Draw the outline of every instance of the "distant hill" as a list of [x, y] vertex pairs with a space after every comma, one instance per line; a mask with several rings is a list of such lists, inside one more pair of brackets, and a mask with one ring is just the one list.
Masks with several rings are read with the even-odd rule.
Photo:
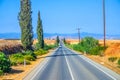
[[[57, 35], [61, 37], [61, 38], [65, 38], [63, 37], [68, 38], [72, 38], [77, 39], [78, 37], [78, 33], [62, 34], [56, 33], [44, 33], [44, 37], [47, 38], [51, 38], [49, 39], [54, 38], [56, 38]], [[20, 33], [0, 33], [0, 39], [20, 39], [20, 35], [21, 37]], [[98, 34], [92, 33], [82, 32], [80, 36], [82, 38], [87, 36], [91, 36], [97, 39], [103, 39], [103, 35], [102, 34]], [[107, 35], [106, 38], [109, 39], [120, 39], [120, 35]], [[34, 34], [34, 38], [37, 38], [37, 34]]]

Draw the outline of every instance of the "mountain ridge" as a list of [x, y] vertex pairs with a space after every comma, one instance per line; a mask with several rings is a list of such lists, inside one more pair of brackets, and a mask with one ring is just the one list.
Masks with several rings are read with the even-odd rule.
[[[62, 33], [61, 34], [59, 33], [44, 33], [44, 38], [51, 38], [49, 39], [54, 38], [56, 38], [56, 36], [61, 36], [59, 37], [64, 38], [65, 37], [66, 38], [70, 38], [77, 39], [78, 37], [78, 33], [64, 33], [66, 34]], [[0, 33], [0, 39], [20, 39], [21, 35], [20, 33]], [[81, 38], [83, 38], [87, 36], [89, 36], [93, 37], [97, 39], [103, 39], [103, 34], [99, 34], [93, 33], [82, 32], [80, 35]], [[120, 35], [108, 35], [107, 33], [106, 38], [109, 39], [120, 39]], [[37, 38], [37, 34], [35, 32], [34, 37], [35, 40]]]

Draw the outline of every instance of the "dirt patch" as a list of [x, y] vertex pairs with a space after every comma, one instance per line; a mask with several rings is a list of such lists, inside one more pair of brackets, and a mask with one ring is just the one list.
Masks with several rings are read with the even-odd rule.
[[49, 50], [49, 53], [45, 54], [46, 55], [38, 56], [38, 57], [36, 61], [32, 61], [31, 64], [32, 65], [25, 65], [27, 66], [22, 65], [16, 66], [12, 66], [12, 71], [10, 73], [3, 75], [5, 76], [0, 76], [0, 80], [22, 80], [25, 76], [26, 75], [40, 63], [45, 59], [45, 57], [51, 54], [51, 52], [55, 51], [53, 50]]

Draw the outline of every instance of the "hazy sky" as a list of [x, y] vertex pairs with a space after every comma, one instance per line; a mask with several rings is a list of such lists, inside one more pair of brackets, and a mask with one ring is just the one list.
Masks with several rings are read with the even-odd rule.
[[[36, 31], [38, 10], [40, 10], [41, 14], [41, 17], [43, 22], [44, 32], [51, 33], [73, 33], [77, 32], [76, 28], [80, 27], [82, 32], [97, 33], [103, 33], [103, 25], [102, 6], [102, 0], [31, 0], [32, 4], [32, 9], [33, 13], [32, 16], [33, 22], [32, 22], [34, 30], [35, 33]], [[20, 32], [20, 29], [17, 17], [20, 9], [20, 0], [0, 0], [0, 33], [17, 32], [17, 33]], [[120, 34], [120, 0], [105, 0], [106, 2], [106, 20], [107, 34]]]

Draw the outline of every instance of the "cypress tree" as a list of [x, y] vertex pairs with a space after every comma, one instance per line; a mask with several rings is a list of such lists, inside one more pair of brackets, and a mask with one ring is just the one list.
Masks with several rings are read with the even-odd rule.
[[43, 31], [42, 21], [40, 17], [40, 12], [39, 10], [38, 15], [37, 28], [37, 33], [38, 43], [38, 47], [42, 49], [44, 48], [44, 44]]
[[63, 41], [65, 45], [66, 43], [66, 39], [64, 37]]
[[31, 5], [31, 1], [29, 0], [20, 0], [21, 8], [20, 6], [19, 19], [19, 23], [21, 30], [21, 41], [25, 50], [28, 50], [26, 49], [31, 50], [32, 49], [33, 37], [33, 33], [32, 28], [33, 30], [32, 25], [32, 19], [31, 14], [32, 16]]
[[57, 36], [56, 39], [57, 46], [59, 44], [60, 40], [59, 41], [59, 36]]

